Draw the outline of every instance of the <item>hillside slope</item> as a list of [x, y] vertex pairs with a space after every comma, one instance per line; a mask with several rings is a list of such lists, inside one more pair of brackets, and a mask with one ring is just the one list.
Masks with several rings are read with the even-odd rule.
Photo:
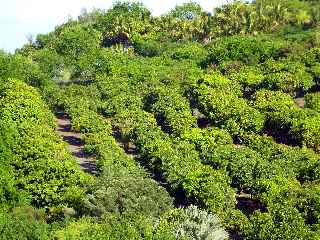
[[153, 17], [148, 9], [138, 3], [118, 3], [107, 11], [95, 10], [59, 26], [49, 34], [41, 35], [14, 54], [0, 53], [0, 239], [255, 239], [320, 239], [320, 233], [320, 154], [320, 6], [318, 1], [280, 0], [258, 0], [251, 3], [236, 2], [214, 9], [213, 14], [205, 13], [197, 3], [186, 3], [159, 17]]

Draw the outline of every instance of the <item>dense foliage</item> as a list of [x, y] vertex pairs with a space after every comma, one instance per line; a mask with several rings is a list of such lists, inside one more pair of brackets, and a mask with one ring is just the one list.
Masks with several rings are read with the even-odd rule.
[[[150, 11], [140, 3], [117, 3], [109, 10], [84, 11], [77, 19], [71, 19], [50, 33], [41, 35], [12, 54], [0, 51], [0, 239], [235, 239], [320, 239], [320, 33], [320, 3], [312, 0], [257, 0], [250, 3], [236, 1], [214, 9], [213, 13], [206, 13], [199, 4], [190, 2], [182, 5], [159, 17], [152, 16]], [[58, 133], [54, 113], [62, 111], [70, 117], [73, 132], [80, 134], [84, 142], [85, 152], [95, 160], [98, 173], [94, 175], [83, 172]]]

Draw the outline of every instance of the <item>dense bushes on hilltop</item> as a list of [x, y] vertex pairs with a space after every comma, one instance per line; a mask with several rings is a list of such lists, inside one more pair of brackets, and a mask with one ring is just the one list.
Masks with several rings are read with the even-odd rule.
[[[50, 33], [37, 36], [35, 41], [25, 45], [14, 54], [0, 53], [0, 239], [258, 239], [319, 239], [320, 119], [320, 37], [319, 32], [320, 6], [318, 1], [258, 0], [251, 3], [238, 1], [215, 8], [213, 14], [205, 12], [197, 3], [186, 3], [159, 17], [152, 16], [150, 11], [139, 3], [117, 3], [109, 10], [84, 11], [76, 20], [70, 20]], [[85, 153], [96, 160], [98, 175], [92, 176], [82, 172], [56, 132], [55, 118], [51, 111], [64, 111], [70, 118], [72, 129], [83, 137]]]

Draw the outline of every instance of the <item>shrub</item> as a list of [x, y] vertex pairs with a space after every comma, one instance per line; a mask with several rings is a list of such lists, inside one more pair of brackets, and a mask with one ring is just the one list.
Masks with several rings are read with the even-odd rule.
[[320, 112], [320, 93], [313, 93], [305, 95], [306, 107], [314, 110], [318, 112]]
[[56, 52], [52, 50], [46, 49], [42, 49], [40, 50], [35, 52], [32, 57], [35, 62], [39, 65], [39, 67], [43, 73], [45, 73], [48, 77], [56, 79], [62, 77], [61, 73], [64, 69], [64, 65], [63, 58]]
[[204, 157], [204, 162], [211, 165], [216, 169], [223, 169], [229, 175], [232, 180], [232, 185], [240, 190], [251, 190], [255, 187], [256, 181], [261, 178], [266, 177], [267, 170], [264, 170], [267, 164], [260, 155], [260, 154], [248, 148], [237, 148], [232, 145], [222, 145], [224, 146], [219, 146], [207, 153]]
[[44, 220], [43, 213], [30, 207], [19, 207], [14, 209], [13, 208], [13, 212], [9, 213], [3, 211], [3, 209], [0, 213], [0, 240], [13, 239], [30, 239], [41, 240], [50, 239], [50, 227], [46, 224]]
[[251, 223], [251, 227], [247, 234], [249, 239], [285, 239], [291, 239], [312, 239], [312, 234], [310, 230], [299, 213], [298, 210], [289, 206], [276, 205], [274, 208], [270, 209], [270, 213], [255, 212], [250, 218]]
[[[122, 214], [141, 214], [156, 217], [166, 210], [172, 208], [172, 201], [167, 192], [155, 182], [133, 158], [127, 155], [124, 151], [117, 143], [112, 135], [112, 128], [110, 122], [105, 121], [94, 109], [92, 102], [96, 96], [94, 90], [91, 91], [91, 96], [88, 96], [82, 87], [71, 87], [66, 89], [65, 94], [67, 97], [64, 104], [72, 119], [72, 124], [84, 133], [85, 145], [86, 151], [92, 155], [96, 156], [97, 161], [97, 165], [101, 173], [94, 184], [88, 189], [89, 193], [86, 198], [86, 213], [101, 216], [109, 213]], [[69, 101], [79, 98], [77, 102]], [[78, 104], [83, 101], [85, 104]], [[77, 123], [81, 123], [78, 127]]]
[[257, 181], [256, 186], [258, 194], [260, 200], [264, 203], [271, 209], [275, 204], [284, 204], [294, 206], [297, 196], [301, 188], [300, 183], [293, 177], [287, 178], [279, 174], [273, 178], [267, 179], [261, 179]]
[[156, 225], [153, 220], [142, 215], [132, 214], [108, 214], [97, 223], [93, 218], [84, 217], [79, 220], [70, 222], [65, 228], [58, 230], [53, 234], [54, 238], [60, 240], [69, 239], [73, 240], [80, 239], [88, 239], [99, 240], [108, 239], [113, 240], [122, 239], [126, 240], [137, 239], [152, 239], [159, 240], [163, 239], [174, 240], [175, 237], [171, 227], [163, 224], [160, 226]]
[[192, 128], [191, 130], [184, 132], [180, 139], [182, 139], [191, 143], [195, 144], [197, 151], [199, 151], [200, 155], [203, 156], [207, 153], [214, 150], [217, 146], [228, 144], [231, 144], [233, 141], [232, 137], [230, 136], [226, 130], [223, 130], [218, 128], [212, 127], [211, 127], [204, 129], [196, 128]]
[[112, 165], [103, 168], [102, 174], [98, 179], [96, 183], [90, 191], [92, 192], [87, 198], [87, 203], [90, 210], [90, 213], [95, 215], [100, 216], [108, 212], [119, 213], [142, 214], [148, 216], [157, 217], [163, 212], [171, 208], [172, 208], [172, 201], [163, 188], [159, 186], [156, 182], [148, 177], [133, 173], [121, 168], [113, 167]]
[[219, 218], [212, 214], [191, 205], [188, 208], [175, 210], [170, 212], [164, 216], [162, 220], [166, 219], [165, 220], [169, 222], [173, 222], [174, 226], [174, 231], [177, 239], [195, 239], [214, 240], [218, 240], [228, 239], [228, 234], [223, 228], [220, 222]]
[[101, 34], [92, 28], [83, 26], [79, 24], [70, 22], [56, 32], [56, 36], [53, 42], [51, 43], [53, 48], [55, 49], [57, 53], [67, 57], [72, 62], [76, 61], [81, 56], [85, 54], [89, 54], [100, 47], [101, 39]]
[[308, 67], [317, 65], [320, 59], [320, 48], [316, 47], [314, 48], [312, 48], [306, 52], [303, 58], [303, 61]]
[[160, 88], [148, 94], [145, 101], [146, 110], [148, 110], [154, 113], [158, 123], [165, 132], [178, 136], [185, 131], [192, 128], [196, 126], [196, 120], [194, 116], [192, 116], [191, 110], [188, 103], [187, 99], [182, 96], [176, 92], [161, 88]]
[[9, 155], [6, 162], [12, 166], [12, 172], [14, 176], [15, 187], [30, 194], [32, 204], [43, 207], [61, 207], [61, 205], [68, 205], [76, 207], [80, 207], [84, 196], [84, 190], [85, 182], [91, 179], [79, 170], [79, 168], [66, 149], [60, 138], [56, 135], [55, 130], [56, 126], [53, 115], [45, 105], [37, 91], [33, 88], [19, 81], [11, 80], [5, 86], [0, 89], [0, 110], [1, 108], [0, 120], [4, 136], [9, 135], [10, 137], [4, 143], [4, 148], [7, 148]]
[[226, 176], [222, 171], [214, 170], [207, 166], [199, 166], [197, 169], [189, 173], [184, 180], [182, 185], [186, 192], [187, 196], [195, 200], [197, 204], [204, 207], [209, 210], [221, 214], [226, 210], [234, 207], [235, 202], [233, 189], [229, 185], [229, 180]]
[[313, 66], [312, 66], [310, 70], [311, 70], [312, 75], [313, 75], [317, 85], [315, 85], [319, 87], [320, 83], [320, 63], [317, 63]]
[[294, 176], [301, 181], [311, 181], [315, 180], [319, 178], [319, 158], [314, 152], [309, 149], [302, 149], [299, 147], [290, 147], [286, 145], [276, 143], [271, 137], [254, 135], [256, 136], [248, 136], [248, 135], [244, 137], [244, 144], [254, 150], [261, 154], [262, 157], [269, 162], [268, 167], [266, 169], [269, 174], [269, 179], [277, 175], [280, 175], [293, 178]]
[[308, 73], [306, 67], [302, 63], [290, 61], [285, 59], [285, 60], [276, 61], [274, 60], [269, 60], [262, 65], [263, 72], [266, 76], [263, 85], [266, 88], [273, 90], [281, 90], [293, 96], [297, 95], [310, 89], [315, 83], [311, 74]]
[[276, 112], [283, 112], [291, 110], [296, 108], [295, 103], [291, 96], [287, 94], [280, 91], [262, 90], [255, 92], [253, 103], [254, 103], [254, 107], [258, 109], [260, 111], [269, 113]]
[[161, 46], [161, 44], [156, 41], [150, 40], [138, 40], [134, 42], [134, 49], [136, 53], [145, 57], [152, 57], [160, 55], [162, 51]]
[[228, 72], [228, 76], [230, 80], [231, 78], [233, 85], [234, 83], [235, 82], [239, 82], [243, 87], [245, 91], [249, 92], [254, 90], [260, 86], [263, 81], [265, 77], [262, 72], [262, 71], [255, 67], [245, 66], [246, 67], [241, 67], [238, 71], [238, 69]]
[[228, 180], [223, 172], [217, 171], [207, 166], [201, 164], [198, 153], [195, 149], [195, 146], [185, 141], [172, 141], [159, 129], [155, 127], [147, 127], [148, 122], [145, 120], [140, 125], [135, 134], [137, 138], [135, 141], [138, 147], [139, 152], [150, 168], [163, 176], [174, 189], [183, 189], [187, 196], [193, 199], [201, 205], [213, 211], [220, 212], [229, 207], [234, 207], [235, 202], [233, 190], [229, 187]]
[[305, 219], [308, 224], [319, 224], [320, 218], [320, 207], [319, 202], [320, 192], [319, 185], [316, 181], [312, 183], [308, 183], [303, 186], [303, 188], [298, 194], [296, 205], [297, 208]]
[[285, 146], [284, 148], [274, 155], [273, 159], [271, 159], [273, 164], [279, 167], [282, 171], [284, 176], [291, 177], [296, 177], [299, 181], [303, 182], [308, 181], [313, 181], [319, 179], [319, 157], [311, 150], [306, 148], [294, 147], [289, 147]]
[[238, 36], [230, 36], [217, 41], [213, 45], [209, 50], [209, 55], [205, 62], [208, 64], [212, 63], [215, 64], [220, 64], [226, 61], [234, 60], [238, 60], [243, 62], [248, 65], [254, 65], [263, 62], [272, 56], [283, 44], [283, 43], [266, 38], [268, 37]]
[[54, 49], [58, 54], [63, 56], [67, 65], [72, 66], [75, 70], [73, 77], [80, 78], [91, 78], [93, 74], [91, 69], [89, 68], [94, 60], [101, 43], [102, 38], [101, 33], [97, 31], [90, 26], [83, 26], [78, 23], [70, 22], [65, 24], [63, 28], [57, 29], [56, 28], [55, 37], [51, 43], [50, 42], [50, 47]]
[[246, 132], [250, 132], [259, 133], [264, 126], [265, 120], [265, 116], [261, 113], [248, 105], [246, 101], [238, 96], [232, 92], [227, 91], [223, 89], [213, 88], [201, 84], [198, 88], [195, 89], [194, 94], [196, 95], [197, 101], [200, 107], [205, 114], [212, 120], [223, 128], [227, 129], [229, 133], [233, 136], [241, 136]]
[[223, 90], [229, 93], [233, 93], [240, 97], [241, 95], [242, 97], [242, 89], [238, 82], [237, 81], [233, 81], [233, 79], [229, 79], [218, 72], [212, 72], [214, 73], [207, 74], [203, 74], [202, 78], [198, 80], [198, 84], [205, 85], [209, 87], [221, 90]]
[[200, 43], [194, 42], [188, 42], [184, 44], [179, 44], [179, 46], [175, 48], [171, 49], [168, 50], [171, 52], [166, 54], [170, 54], [171, 58], [175, 59], [176, 60], [188, 59], [195, 62], [199, 64], [204, 60], [207, 54], [206, 50], [204, 48]]
[[301, 118], [297, 118], [297, 120], [293, 123], [292, 132], [292, 133], [297, 139], [300, 143], [314, 149], [314, 150], [319, 151], [320, 149], [320, 127], [319, 123], [320, 119], [320, 114], [313, 114], [315, 115], [305, 118], [306, 119]]
[[295, 112], [298, 112], [299, 110], [294, 101], [289, 95], [280, 91], [260, 90], [255, 93], [253, 101], [253, 106], [261, 112], [265, 112], [267, 117], [266, 130], [271, 134], [276, 137], [280, 137], [280, 136], [284, 138], [288, 133], [291, 127]]
[[48, 75], [40, 70], [40, 66], [33, 61], [31, 56], [26, 57], [20, 54], [11, 55], [7, 55], [0, 52], [0, 64], [1, 62], [0, 78], [6, 81], [10, 78], [17, 79], [21, 79], [25, 82], [33, 86], [38, 87], [46, 85], [48, 82]]

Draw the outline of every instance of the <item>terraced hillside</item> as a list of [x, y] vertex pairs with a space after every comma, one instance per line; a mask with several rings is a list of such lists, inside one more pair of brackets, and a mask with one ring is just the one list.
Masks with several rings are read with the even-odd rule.
[[37, 36], [36, 40], [11, 54], [0, 51], [0, 239], [247, 239], [251, 240], [288, 239], [320, 239], [320, 40], [320, 6], [318, 1], [257, 0], [250, 3], [237, 1], [217, 8], [209, 15], [197, 3], [186, 3], [159, 17], [154, 17], [143, 5], [136, 3], [116, 3], [111, 9], [88, 12], [57, 27], [53, 32]]

